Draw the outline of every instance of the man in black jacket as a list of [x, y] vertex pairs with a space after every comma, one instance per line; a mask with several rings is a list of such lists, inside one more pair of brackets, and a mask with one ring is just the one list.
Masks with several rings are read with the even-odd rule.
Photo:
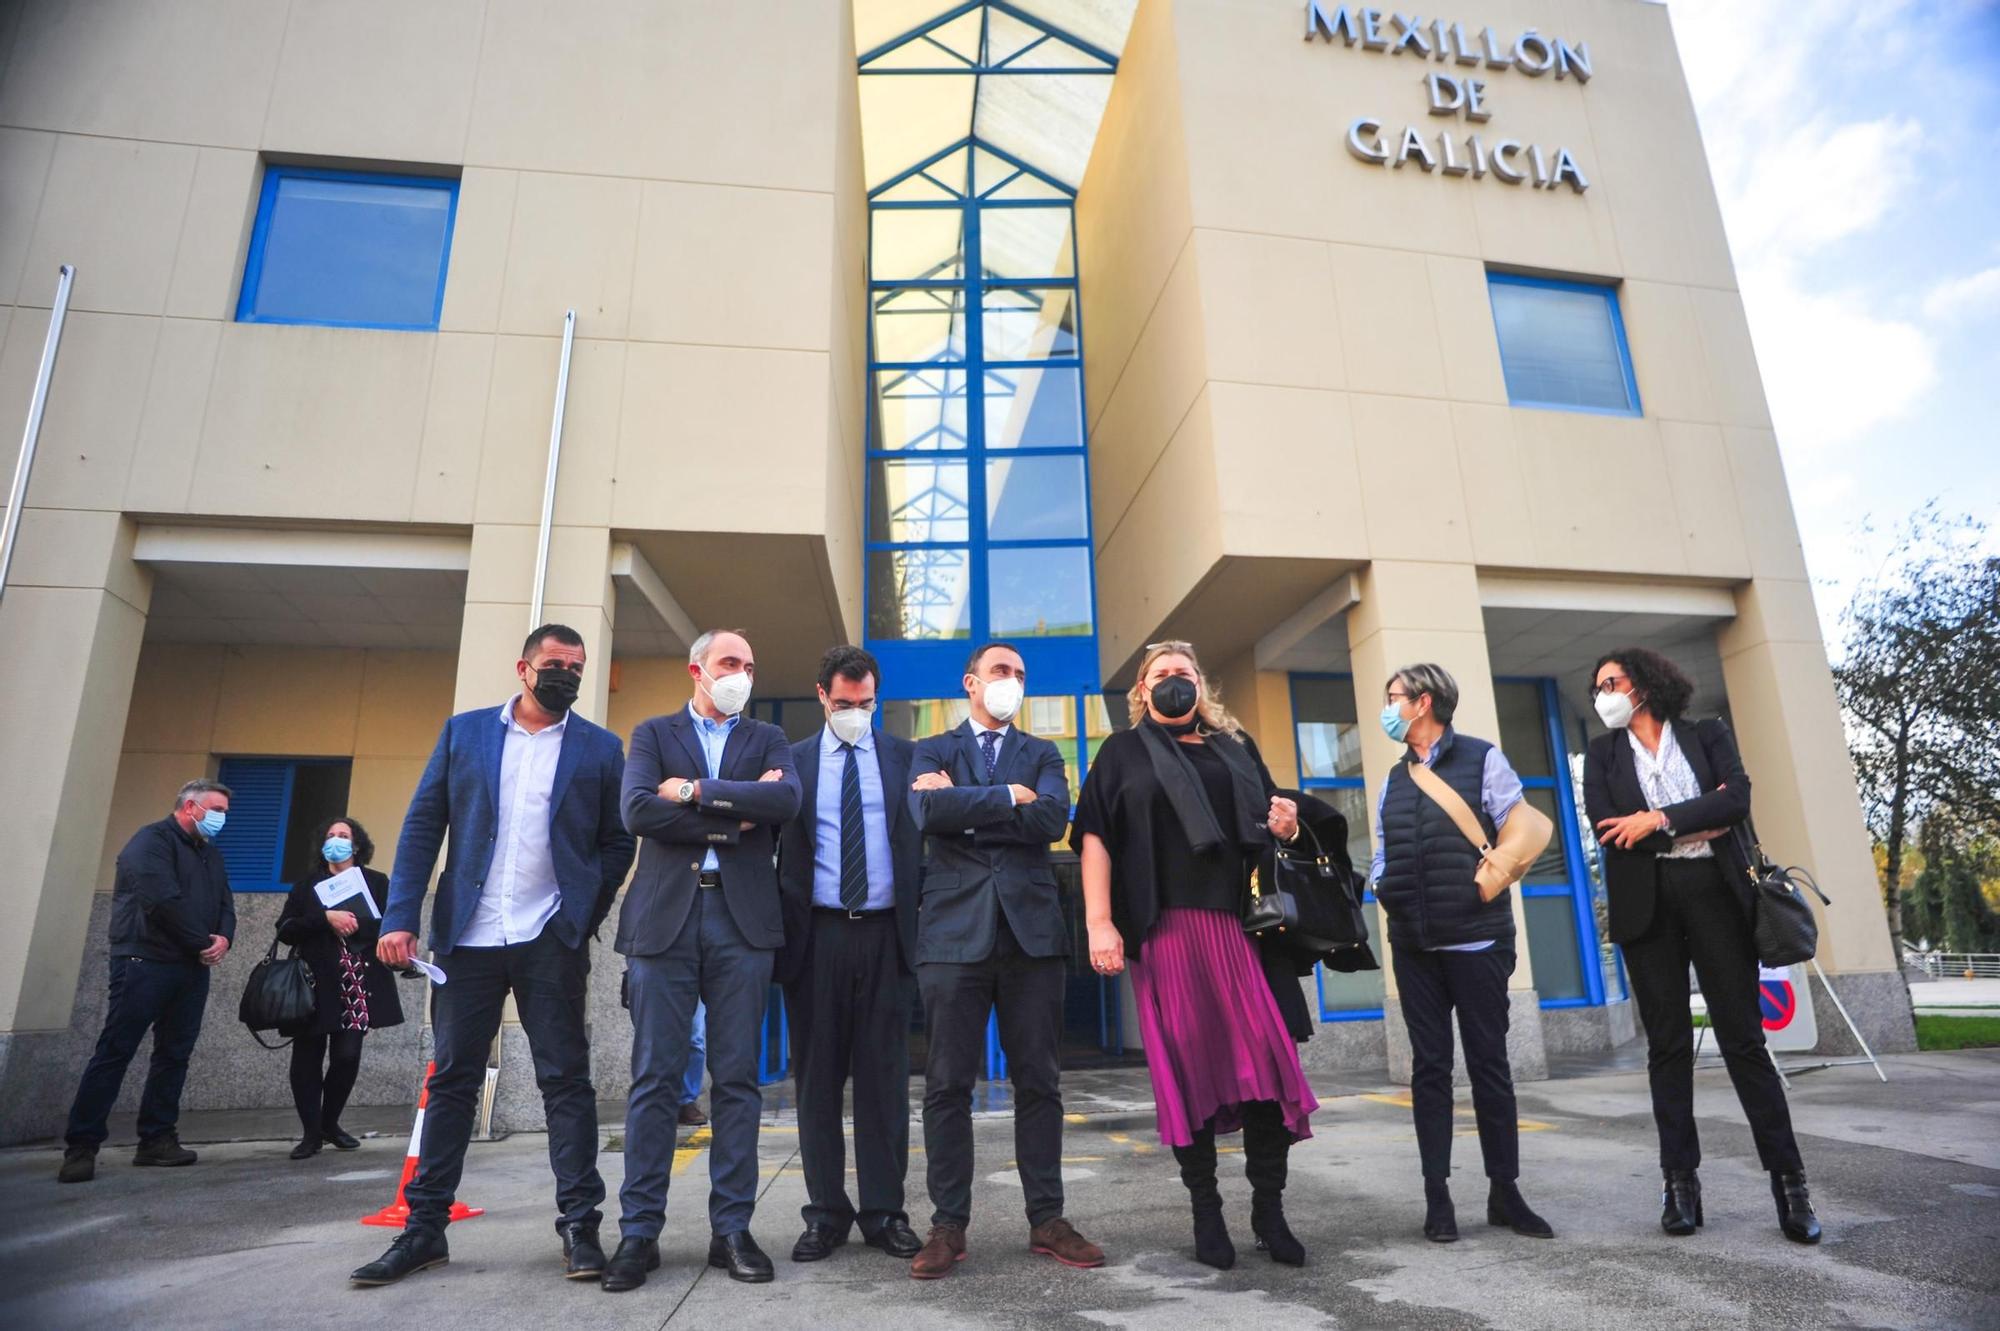
[[200, 1031], [209, 987], [209, 972], [228, 952], [237, 920], [223, 859], [213, 843], [226, 818], [231, 793], [221, 783], [197, 778], [180, 788], [172, 815], [138, 830], [118, 855], [109, 936], [109, 1001], [104, 1027], [69, 1113], [61, 1183], [92, 1180], [97, 1152], [107, 1136], [107, 1120], [127, 1070], [149, 1028], [153, 1031], [153, 1049], [138, 1120], [139, 1144], [132, 1163], [142, 1166], [192, 1165], [198, 1156], [178, 1143], [176, 1124], [188, 1063]]

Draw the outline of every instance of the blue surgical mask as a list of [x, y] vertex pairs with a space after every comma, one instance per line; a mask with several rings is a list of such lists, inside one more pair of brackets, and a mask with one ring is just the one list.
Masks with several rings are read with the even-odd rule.
[[329, 863], [343, 863], [353, 858], [353, 843], [351, 839], [340, 837], [330, 837], [323, 842], [322, 850], [323, 858]]
[[1412, 724], [1412, 719], [1404, 717], [1401, 713], [1399, 703], [1391, 702], [1383, 707], [1380, 717], [1381, 727], [1391, 740], [1398, 742], [1404, 742]]
[[222, 831], [226, 821], [226, 811], [213, 809], [205, 810], [202, 817], [197, 821], [196, 826], [205, 837], [212, 839]]

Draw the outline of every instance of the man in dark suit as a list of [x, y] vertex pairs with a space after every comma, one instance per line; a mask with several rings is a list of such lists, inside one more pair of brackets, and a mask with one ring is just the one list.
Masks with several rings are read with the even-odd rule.
[[[780, 885], [785, 913], [785, 946], [779, 962], [791, 1032], [801, 1157], [809, 1201], [802, 1209], [806, 1228], [791, 1253], [794, 1261], [819, 1261], [845, 1243], [857, 1219], [865, 1242], [906, 1261], [921, 1248], [904, 1209], [909, 1130], [908, 1020], [923, 842], [907, 800], [914, 745], [873, 728], [880, 668], [873, 655], [855, 646], [836, 646], [823, 655], [817, 693], [828, 718], [825, 728], [791, 748], [802, 787], [801, 811], [780, 834]], [[854, 1130], [859, 1212], [846, 1192], [843, 1099], [850, 1072], [853, 1078]]]
[[749, 1233], [758, 1175], [757, 1148], [762, 1099], [757, 1076], [758, 1035], [783, 926], [774, 860], [777, 832], [799, 809], [800, 788], [787, 738], [780, 727], [744, 716], [755, 668], [751, 647], [740, 633], [724, 630], [701, 634], [689, 652], [695, 695], [687, 708], [643, 722], [634, 734], [622, 793], [626, 826], [642, 839], [637, 872], [622, 909], [615, 944], [627, 960], [628, 1001], [634, 1030], [620, 1243], [607, 1266], [602, 1286], [613, 1293], [638, 1287], [656, 1267], [696, 1001], [705, 1003], [712, 1122], [709, 1262], [739, 1281], [771, 1281], [772, 1265]]
[[584, 639], [567, 625], [547, 624], [529, 634], [515, 668], [522, 690], [504, 704], [461, 713], [448, 721], [414, 793], [399, 839], [376, 953], [386, 965], [405, 968], [416, 954], [421, 908], [441, 845], [451, 835], [431, 915], [431, 949], [448, 975], [433, 1004], [435, 1059], [417, 1169], [405, 1190], [410, 1220], [384, 1256], [351, 1274], [356, 1285], [384, 1285], [449, 1259], [444, 1232], [464, 1162], [490, 1050], [511, 992], [532, 1053], [546, 1114], [567, 1277], [596, 1279], [605, 1263], [597, 1235], [605, 1189], [597, 1168], [597, 1103], [590, 1079], [585, 999], [590, 937], [606, 917], [634, 856], [634, 839], [622, 828], [618, 802], [624, 750], [615, 735], [572, 713], [585, 664]]
[[1069, 794], [1063, 757], [1055, 745], [1012, 726], [1025, 696], [1025, 664], [1017, 648], [991, 642], [973, 651], [961, 682], [970, 702], [970, 720], [916, 745], [910, 803], [930, 847], [918, 923], [917, 973], [929, 1029], [924, 1124], [928, 1189], [935, 1209], [930, 1234], [910, 1267], [913, 1278], [932, 1279], [948, 1275], [965, 1255], [973, 1166], [970, 1094], [979, 1071], [989, 1013], [997, 1010], [1000, 1039], [1014, 1093], [1016, 1157], [1026, 1200], [1031, 1250], [1079, 1268], [1102, 1265], [1104, 1255], [1064, 1218], [1060, 1160], [1063, 1122], [1058, 1073], [1068, 933], [1048, 852], [1068, 824]]

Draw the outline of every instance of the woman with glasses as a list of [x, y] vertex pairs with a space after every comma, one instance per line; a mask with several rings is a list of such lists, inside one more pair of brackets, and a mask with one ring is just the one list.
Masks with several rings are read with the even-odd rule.
[[1693, 1046], [1688, 973], [1692, 962], [1712, 1026], [1771, 1184], [1782, 1232], [1797, 1243], [1818, 1243], [1822, 1233], [1812, 1207], [1782, 1083], [1765, 1050], [1747, 854], [1734, 830], [1750, 816], [1751, 788], [1730, 731], [1720, 719], [1685, 721], [1694, 686], [1672, 661], [1650, 649], [1630, 646], [1600, 658], [1593, 675], [1593, 707], [1610, 732], [1590, 742], [1585, 771], [1587, 813], [1602, 845], [1611, 940], [1620, 946], [1648, 1042], [1648, 1070], [1664, 1175], [1662, 1227], [1669, 1235], [1691, 1236], [1704, 1222], [1698, 1170], [1700, 1152], [1693, 1110]]
[[1465, 1053], [1484, 1167], [1489, 1180], [1487, 1222], [1529, 1237], [1552, 1238], [1552, 1227], [1531, 1209], [1519, 1190], [1518, 1117], [1507, 1050], [1509, 983], [1516, 960], [1511, 888], [1485, 900], [1475, 878], [1482, 858], [1451, 816], [1409, 773], [1422, 763], [1458, 795], [1478, 819], [1489, 844], [1523, 797], [1522, 783], [1498, 746], [1451, 728], [1460, 689], [1448, 671], [1436, 664], [1415, 664], [1398, 670], [1386, 683], [1380, 723], [1390, 739], [1408, 746], [1378, 797], [1377, 824], [1380, 835], [1373, 871], [1374, 891], [1387, 921], [1400, 1004], [1412, 1051], [1411, 1100], [1426, 1193], [1425, 1236], [1436, 1243], [1456, 1241], [1458, 1232], [1449, 1186], [1453, 1128], [1453, 1011]]
[[1291, 1144], [1310, 1136], [1309, 1117], [1317, 1108], [1273, 985], [1287, 984], [1294, 1002], [1302, 998], [1296, 979], [1267, 972], [1242, 926], [1252, 870], [1273, 837], [1286, 842], [1298, 836], [1298, 805], [1280, 796], [1254, 744], [1220, 702], [1185, 641], [1148, 646], [1127, 699], [1132, 726], [1100, 744], [1080, 795], [1072, 838], [1081, 866], [1091, 965], [1101, 975], [1117, 975], [1129, 962], [1161, 1139], [1172, 1147], [1191, 1198], [1197, 1259], [1218, 1269], [1233, 1266], [1235, 1251], [1225, 1224], [1216, 1177], [1216, 1136], [1243, 1130], [1246, 1175], [1252, 1186], [1251, 1230], [1274, 1261], [1301, 1266], [1306, 1251], [1286, 1223], [1282, 1202]]

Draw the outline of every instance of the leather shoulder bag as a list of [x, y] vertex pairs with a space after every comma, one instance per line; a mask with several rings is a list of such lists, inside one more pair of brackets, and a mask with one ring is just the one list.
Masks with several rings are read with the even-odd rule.
[[1300, 821], [1300, 835], [1292, 845], [1277, 843], [1273, 863], [1273, 883], [1263, 884], [1261, 874], [1252, 875], [1252, 896], [1242, 919], [1246, 934], [1278, 933], [1297, 950], [1326, 953], [1367, 943], [1365, 916], [1346, 873], [1325, 850], [1309, 824]]
[[1431, 768], [1421, 763], [1410, 763], [1407, 768], [1418, 787], [1450, 817], [1461, 833], [1481, 855], [1481, 862], [1474, 876], [1482, 901], [1490, 902], [1519, 881], [1547, 847], [1554, 834], [1554, 822], [1524, 798], [1513, 806], [1500, 830], [1497, 844], [1488, 841], [1480, 821], [1462, 797]]
[[257, 963], [248, 977], [239, 1006], [239, 1017], [260, 1045], [270, 1049], [282, 1048], [285, 1044], [267, 1045], [259, 1031], [297, 1029], [310, 1025], [317, 1013], [315, 987], [310, 965], [294, 949], [286, 958], [277, 957], [278, 940], [274, 938], [265, 956]]
[[1732, 830], [1744, 857], [1744, 869], [1750, 886], [1753, 936], [1756, 953], [1762, 965], [1775, 970], [1814, 959], [1817, 945], [1817, 921], [1802, 888], [1808, 888], [1827, 906], [1831, 902], [1809, 872], [1798, 866], [1779, 866], [1767, 857], [1748, 820]]

